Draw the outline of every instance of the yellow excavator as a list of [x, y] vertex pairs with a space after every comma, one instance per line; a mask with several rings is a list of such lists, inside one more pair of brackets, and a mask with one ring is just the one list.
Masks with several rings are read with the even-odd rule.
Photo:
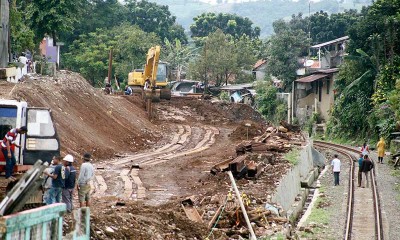
[[168, 64], [164, 62], [159, 62], [160, 54], [160, 46], [150, 47], [147, 54], [146, 63], [143, 69], [136, 69], [128, 74], [128, 84], [132, 89], [134, 93], [141, 93], [145, 99], [151, 99], [152, 102], [157, 102], [161, 99], [171, 100], [171, 90], [167, 87], [168, 81]]

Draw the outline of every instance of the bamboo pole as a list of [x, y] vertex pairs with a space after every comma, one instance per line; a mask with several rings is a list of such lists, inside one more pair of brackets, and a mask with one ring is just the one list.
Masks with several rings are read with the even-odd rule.
[[247, 224], [248, 228], [250, 232], [251, 238], [251, 240], [257, 240], [256, 236], [254, 232], [249, 219], [245, 208], [241, 197], [238, 189], [231, 171], [228, 171], [228, 174], [237, 197], [239, 201], [240, 206]]

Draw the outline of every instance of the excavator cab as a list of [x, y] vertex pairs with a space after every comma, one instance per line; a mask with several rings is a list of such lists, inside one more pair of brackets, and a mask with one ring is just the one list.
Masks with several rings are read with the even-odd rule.
[[151, 99], [152, 102], [157, 102], [161, 99], [171, 100], [171, 90], [167, 87], [169, 72], [168, 63], [159, 61], [160, 53], [161, 49], [159, 45], [154, 47], [150, 48], [147, 54], [146, 63], [143, 69], [136, 69], [128, 74], [128, 85], [132, 88], [134, 93], [142, 92], [144, 99]]

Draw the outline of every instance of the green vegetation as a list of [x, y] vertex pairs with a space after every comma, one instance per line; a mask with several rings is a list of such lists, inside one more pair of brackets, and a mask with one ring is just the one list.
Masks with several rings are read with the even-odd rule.
[[[350, 138], [354, 136], [375, 141], [381, 136], [388, 138], [390, 133], [394, 131], [398, 125], [400, 112], [398, 106], [399, 92], [396, 82], [399, 82], [399, 62], [400, 48], [398, 47], [400, 42], [398, 27], [400, 18], [397, 13], [400, 8], [400, 1], [396, 0], [381, 0], [376, 2], [371, 6], [363, 10], [361, 15], [348, 31], [351, 41], [349, 49], [350, 54], [345, 64], [341, 66], [340, 75], [336, 85], [337, 91], [337, 98], [332, 113], [332, 117], [328, 133], [333, 136], [341, 136], [345, 135]], [[387, 44], [380, 44], [383, 42]]]
[[300, 153], [298, 149], [294, 148], [293, 149], [289, 151], [289, 152], [284, 155], [284, 159], [288, 160], [291, 164], [296, 165], [297, 165], [299, 161]]
[[286, 238], [286, 236], [285, 235], [281, 233], [277, 233], [276, 236], [272, 236], [262, 237], [258, 239], [260, 240], [285, 240]]
[[193, 38], [204, 37], [208, 36], [214, 32], [218, 29], [222, 30], [226, 34], [233, 36], [236, 40], [245, 35], [251, 38], [251, 39], [258, 38], [260, 34], [260, 28], [256, 27], [252, 28], [253, 24], [250, 19], [241, 17], [236, 15], [219, 13], [217, 14], [210, 12], [208, 13], [204, 13], [194, 18], [194, 23], [190, 26], [190, 30]]
[[259, 112], [263, 115], [265, 119], [273, 123], [278, 124], [281, 120], [285, 120], [287, 117], [287, 103], [277, 97], [278, 89], [272, 85], [271, 80], [267, 80], [265, 81], [258, 81], [255, 86], [256, 92], [257, 93], [256, 98], [256, 103], [258, 107]]
[[246, 35], [238, 39], [234, 39], [230, 34], [224, 34], [222, 30], [219, 29], [212, 33], [205, 39], [204, 45], [200, 49], [199, 57], [189, 64], [189, 74], [192, 79], [201, 81], [206, 84], [213, 84], [216, 86], [227, 85], [231, 78], [239, 80], [245, 78], [247, 74], [242, 70], [251, 70], [253, 64], [255, 63], [256, 59], [253, 53], [254, 49], [252, 48], [251, 41]]
[[[177, 16], [177, 21], [187, 29], [193, 24], [193, 18], [207, 12], [236, 14], [236, 15], [249, 18], [253, 22], [255, 26], [259, 26], [261, 30], [261, 37], [266, 37], [272, 34], [273, 30], [272, 26], [273, 22], [279, 19], [289, 19], [291, 15], [300, 12], [308, 15], [309, 9], [309, 1], [302, 0], [300, 1], [280, 1], [276, 0], [268, 1], [247, 2], [239, 3], [224, 3], [216, 5], [210, 5], [198, 1], [186, 0], [152, 0], [152, 1], [162, 5], [168, 5], [171, 12]], [[339, 3], [334, 0], [325, 0], [323, 1], [311, 3], [310, 7], [311, 13], [317, 12], [321, 10], [330, 13], [337, 13], [339, 10]]]

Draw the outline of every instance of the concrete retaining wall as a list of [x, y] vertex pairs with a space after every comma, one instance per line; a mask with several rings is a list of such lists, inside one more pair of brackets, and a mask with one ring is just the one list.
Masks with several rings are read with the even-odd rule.
[[295, 202], [295, 198], [300, 194], [301, 190], [301, 181], [308, 181], [310, 175], [315, 176], [314, 172], [314, 168], [312, 152], [312, 148], [311, 144], [309, 144], [300, 150], [300, 154], [298, 164], [295, 166], [281, 179], [280, 184], [277, 188], [275, 193], [271, 199], [273, 203], [278, 203], [287, 213], [292, 206]]

